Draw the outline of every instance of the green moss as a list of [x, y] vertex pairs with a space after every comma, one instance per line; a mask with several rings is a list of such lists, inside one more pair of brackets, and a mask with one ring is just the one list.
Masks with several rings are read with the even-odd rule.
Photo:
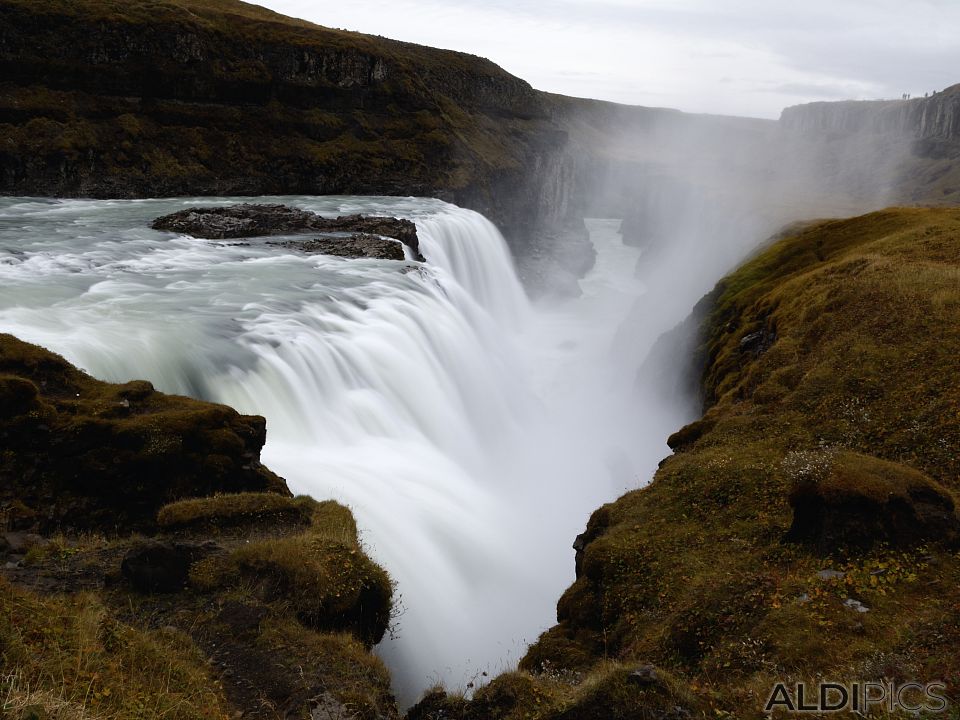
[[932, 494], [938, 495], [944, 493], [944, 489], [922, 473], [906, 466], [850, 452], [840, 452], [834, 456], [827, 476], [815, 483], [819, 495], [837, 499], [849, 496], [863, 497], [879, 503], [887, 502], [893, 499], [909, 502], [913, 496]]
[[165, 530], [178, 530], [188, 528], [207, 530], [255, 523], [296, 524], [308, 525], [314, 512], [318, 511], [319, 504], [307, 497], [292, 498], [272, 493], [238, 493], [185, 500], [169, 504], [160, 509], [157, 518], [158, 525]]
[[322, 678], [322, 689], [333, 696], [344, 708], [347, 717], [369, 720], [392, 716], [396, 711], [390, 685], [390, 676], [383, 662], [369, 651], [366, 646], [349, 633], [319, 633], [304, 629], [299, 623], [274, 619], [266, 622], [255, 644], [290, 678], [301, 678], [309, 690], [309, 683]]
[[643, 720], [668, 717], [708, 717], [703, 702], [696, 698], [685, 683], [673, 675], [661, 669], [654, 669], [652, 679], [637, 683], [633, 678], [634, 668], [615, 664], [607, 664], [602, 666], [581, 687], [572, 703], [556, 716], [558, 720]]

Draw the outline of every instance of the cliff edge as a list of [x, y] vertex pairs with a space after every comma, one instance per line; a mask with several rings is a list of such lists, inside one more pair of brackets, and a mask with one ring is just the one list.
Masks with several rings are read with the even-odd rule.
[[258, 462], [266, 431], [264, 418], [240, 415], [228, 407], [160, 393], [141, 380], [119, 385], [98, 382], [49, 351], [0, 334], [0, 702], [3, 717], [16, 719], [157, 717], [204, 720], [289, 717], [390, 719], [398, 717], [387, 670], [369, 651], [383, 637], [391, 620], [393, 587], [389, 576], [365, 554], [350, 510], [337, 504], [292, 497], [284, 481]]

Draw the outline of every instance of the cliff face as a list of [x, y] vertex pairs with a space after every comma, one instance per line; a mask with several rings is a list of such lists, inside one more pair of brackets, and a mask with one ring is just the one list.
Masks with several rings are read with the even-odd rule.
[[539, 92], [482, 58], [318, 27], [233, 0], [198, 3], [175, 0], [131, 3], [1, 0], [0, 11], [0, 130], [6, 141], [0, 147], [0, 191], [9, 194], [112, 197], [226, 194], [409, 194], [436, 196], [482, 211], [499, 223], [516, 247], [530, 230], [563, 226], [570, 216], [571, 181], [567, 133], [548, 117]]
[[779, 121], [784, 141], [808, 146], [807, 157], [820, 158], [819, 170], [826, 183], [849, 183], [847, 168], [860, 164], [867, 169], [859, 178], [861, 185], [877, 187], [879, 181], [883, 185], [882, 204], [958, 204], [960, 198], [960, 85], [956, 85], [928, 97], [894, 101], [816, 103], [786, 108]]
[[905, 100], [860, 102], [854, 101], [813, 103], [786, 108], [781, 115], [781, 125], [788, 130], [809, 133], [894, 133], [921, 139], [960, 140], [960, 85], [955, 85], [928, 97]]

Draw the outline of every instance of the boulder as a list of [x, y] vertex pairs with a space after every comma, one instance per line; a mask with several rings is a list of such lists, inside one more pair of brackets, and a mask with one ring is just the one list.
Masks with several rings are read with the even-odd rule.
[[828, 462], [820, 464], [816, 474], [798, 478], [789, 497], [794, 519], [784, 541], [808, 544], [825, 553], [847, 548], [866, 549], [880, 543], [902, 547], [937, 541], [955, 543], [960, 537], [960, 518], [956, 515], [954, 499], [948, 491], [923, 473], [903, 465], [852, 452], [844, 451], [831, 454]]
[[35, 533], [21, 532], [8, 532], [0, 536], [0, 552], [8, 552], [14, 554], [24, 554], [34, 547], [43, 547], [49, 544], [50, 541]]
[[627, 675], [627, 682], [634, 685], [643, 686], [656, 684], [658, 679], [657, 673], [655, 667], [651, 665], [643, 665]]

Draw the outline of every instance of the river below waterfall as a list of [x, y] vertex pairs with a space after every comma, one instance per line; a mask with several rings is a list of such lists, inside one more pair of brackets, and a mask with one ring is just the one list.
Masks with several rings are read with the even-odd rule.
[[262, 461], [287, 480], [293, 492], [342, 501], [355, 512], [368, 550], [396, 579], [402, 607], [392, 636], [379, 646], [405, 703], [436, 682], [455, 688], [515, 665], [528, 643], [554, 622], [556, 600], [573, 578], [573, 541], [594, 508], [649, 480], [678, 418], [646, 408], [635, 383], [637, 370], [656, 335], [632, 327], [638, 341], [623, 342], [625, 320], [645, 299], [643, 285], [633, 274], [639, 251], [621, 244], [616, 221], [588, 221], [598, 263], [582, 282], [582, 297], [529, 304], [517, 280], [505, 243], [494, 226], [478, 214], [436, 200], [407, 198], [281, 197], [252, 199], [293, 205], [328, 215], [359, 213], [399, 216], [416, 221], [426, 263], [341, 259], [269, 246], [264, 240], [206, 241], [148, 229], [151, 219], [191, 205], [224, 204], [251, 198], [103, 201], [0, 198], [0, 330], [48, 347], [97, 377], [115, 382], [146, 378], [161, 390], [216, 401], [267, 417], [268, 437]]

